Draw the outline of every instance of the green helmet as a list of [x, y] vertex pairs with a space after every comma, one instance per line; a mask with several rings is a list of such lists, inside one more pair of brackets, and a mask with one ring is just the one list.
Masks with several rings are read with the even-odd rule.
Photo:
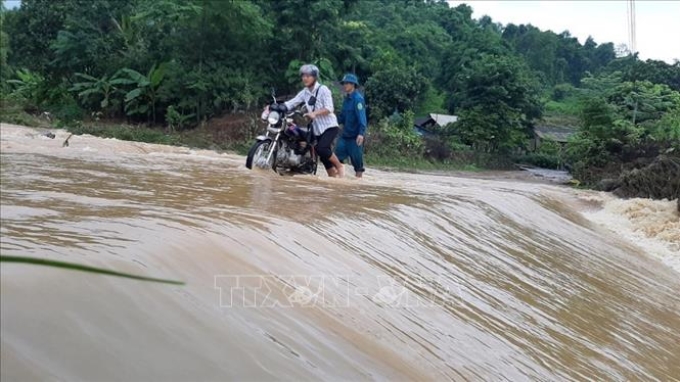
[[350, 83], [354, 84], [355, 86], [359, 86], [359, 83], [357, 78], [356, 75], [347, 73], [349, 74], [345, 74], [341, 82], [341, 84]]

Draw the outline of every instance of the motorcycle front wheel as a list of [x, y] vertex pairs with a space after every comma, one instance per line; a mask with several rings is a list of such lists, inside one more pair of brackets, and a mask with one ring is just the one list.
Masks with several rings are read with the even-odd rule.
[[273, 163], [276, 159], [276, 152], [272, 153], [269, 163], [263, 165], [270, 151], [270, 146], [274, 143], [270, 140], [264, 140], [262, 141], [257, 141], [250, 149], [247, 155], [245, 164], [248, 169], [252, 169], [254, 165], [264, 168], [270, 168], [274, 169]]

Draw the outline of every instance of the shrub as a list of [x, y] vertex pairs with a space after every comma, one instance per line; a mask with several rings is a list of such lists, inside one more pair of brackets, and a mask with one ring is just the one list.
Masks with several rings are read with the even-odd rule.
[[570, 84], [567, 83], [563, 84], [559, 84], [554, 86], [552, 92], [552, 100], [557, 101], [561, 101], [565, 99], [574, 95], [575, 93], [575, 88]]
[[652, 139], [660, 143], [666, 143], [677, 150], [680, 150], [680, 106], [667, 113], [657, 122], [650, 127]]
[[44, 88], [45, 78], [39, 74], [38, 74], [25, 69], [16, 71], [17, 78], [6, 81], [11, 87], [9, 98], [21, 104], [26, 112], [36, 112], [41, 102], [40, 92]]
[[389, 157], [403, 156], [422, 157], [424, 145], [422, 139], [414, 130], [413, 113], [408, 111], [391, 121], [387, 119], [383, 119], [369, 130], [366, 146], [366, 151], [378, 156]]
[[450, 159], [453, 151], [448, 143], [442, 137], [438, 136], [429, 136], [424, 138], [424, 157], [430, 160], [444, 161]]

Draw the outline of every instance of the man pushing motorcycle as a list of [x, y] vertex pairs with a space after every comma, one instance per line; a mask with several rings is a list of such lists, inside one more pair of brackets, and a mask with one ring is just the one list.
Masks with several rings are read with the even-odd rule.
[[292, 99], [284, 103], [286, 110], [291, 110], [303, 104], [307, 106], [307, 112], [305, 116], [312, 120], [313, 132], [316, 138], [316, 153], [326, 169], [329, 177], [344, 177], [344, 166], [338, 159], [332, 150], [332, 144], [339, 131], [338, 122], [334, 110], [333, 100], [331, 92], [327, 86], [323, 85], [318, 82], [319, 70], [317, 66], [310, 64], [305, 64], [300, 69], [300, 73], [304, 88]]

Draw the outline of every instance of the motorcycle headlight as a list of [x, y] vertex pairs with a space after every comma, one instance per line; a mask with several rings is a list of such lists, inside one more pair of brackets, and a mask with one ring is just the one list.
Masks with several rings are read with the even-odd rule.
[[274, 125], [278, 123], [280, 118], [279, 112], [273, 111], [271, 112], [270, 112], [267, 118], [267, 120], [270, 125]]

